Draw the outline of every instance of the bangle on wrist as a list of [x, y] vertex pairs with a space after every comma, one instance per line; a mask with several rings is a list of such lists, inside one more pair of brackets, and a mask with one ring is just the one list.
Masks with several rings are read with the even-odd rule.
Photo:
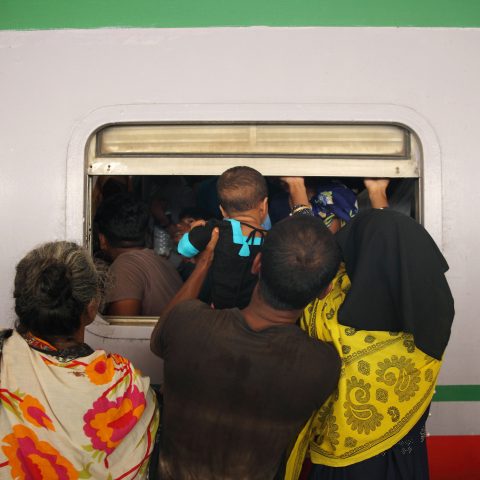
[[296, 209], [297, 210], [305, 208], [310, 208], [310, 206], [305, 204], [295, 204], [297, 205], [293, 205], [293, 208], [292, 206], [291, 210], [293, 213]]
[[290, 215], [301, 214], [306, 214], [310, 215], [312, 211], [311, 207], [310, 207], [306, 205], [296, 205], [292, 210]]

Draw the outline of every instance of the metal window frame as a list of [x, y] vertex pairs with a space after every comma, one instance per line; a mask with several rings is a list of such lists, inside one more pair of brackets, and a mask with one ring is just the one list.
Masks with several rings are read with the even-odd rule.
[[[227, 168], [238, 164], [252, 166], [268, 176], [328, 176], [410, 178], [419, 178], [415, 191], [416, 217], [421, 223], [422, 201], [420, 183], [422, 176], [422, 150], [416, 134], [404, 125], [392, 122], [227, 122], [214, 122], [200, 121], [198, 122], [122, 122], [105, 124], [96, 129], [90, 136], [85, 149], [86, 157], [85, 226], [85, 244], [91, 249], [93, 180], [96, 176], [113, 175], [218, 175]], [[396, 126], [404, 129], [405, 155], [325, 155], [321, 154], [313, 155], [304, 154], [271, 156], [262, 154], [240, 155], [228, 155], [222, 154], [214, 156], [177, 154], [145, 154], [141, 155], [123, 154], [119, 155], [101, 154], [98, 150], [98, 139], [106, 127], [117, 126], [132, 126], [136, 125], [187, 125], [191, 126], [228, 125], [353, 125]], [[158, 317], [126, 317], [102, 316], [109, 325], [134, 325], [153, 326], [158, 322]], [[279, 160], [284, 162], [280, 165], [273, 165]]]
[[[157, 174], [172, 175], [215, 175], [231, 166], [240, 164], [254, 167], [266, 175], [277, 176], [286, 175], [323, 176], [344, 176], [345, 169], [350, 176], [358, 177], [362, 176], [400, 178], [416, 178], [420, 176], [420, 160], [415, 154], [414, 144], [416, 140], [411, 131], [403, 125], [395, 123], [377, 122], [337, 122], [333, 123], [321, 122], [161, 122], [104, 124], [93, 134], [87, 149], [87, 175], [152, 175]], [[354, 155], [318, 154], [313, 155], [307, 154], [278, 155], [262, 154], [187, 154], [164, 153], [156, 154], [149, 153], [141, 154], [124, 153], [120, 154], [102, 154], [98, 147], [103, 131], [115, 125], [119, 127], [146, 126], [214, 126], [225, 125], [254, 126], [258, 125], [311, 126], [317, 125], [338, 126], [360, 126], [364, 125], [394, 127], [402, 128], [404, 133], [405, 155], [372, 155], [358, 154]]]

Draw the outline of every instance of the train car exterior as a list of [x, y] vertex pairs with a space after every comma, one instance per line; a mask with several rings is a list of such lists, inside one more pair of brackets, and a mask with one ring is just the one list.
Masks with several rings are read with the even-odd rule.
[[[479, 294], [480, 260], [478, 249], [480, 225], [476, 220], [480, 197], [479, 178], [480, 86], [480, 6], [477, 1], [454, 2], [444, 1], [364, 2], [306, 1], [298, 5], [248, 1], [229, 7], [218, 0], [166, 2], [143, 0], [139, 2], [92, 2], [90, 6], [59, 1], [38, 2], [5, 0], [0, 3], [0, 192], [3, 253], [0, 259], [0, 325], [7, 328], [14, 320], [12, 287], [15, 264], [25, 252], [41, 242], [56, 239], [85, 240], [86, 199], [88, 192], [87, 148], [94, 133], [104, 125], [173, 122], [301, 122], [394, 124], [407, 127], [418, 139], [421, 161], [422, 222], [438, 243], [450, 265], [448, 279], [455, 298], [456, 316], [428, 426], [432, 436], [468, 436], [469, 453], [480, 445], [480, 373], [476, 354], [480, 345], [480, 329], [476, 301]], [[113, 325], [100, 319], [90, 328], [89, 341], [96, 346], [120, 350], [155, 378], [156, 366], [148, 351], [149, 323]], [[178, 173], [173, 163], [156, 173]], [[287, 173], [303, 170], [300, 164]]]

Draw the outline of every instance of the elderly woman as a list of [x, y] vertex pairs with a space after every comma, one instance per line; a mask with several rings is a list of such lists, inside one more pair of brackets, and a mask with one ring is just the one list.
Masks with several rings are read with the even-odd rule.
[[425, 229], [411, 218], [389, 209], [373, 209], [359, 214], [336, 235], [345, 263], [332, 283], [331, 291], [325, 298], [316, 300], [306, 308], [300, 325], [313, 337], [333, 343], [342, 358], [342, 369], [338, 389], [320, 410], [312, 418], [300, 436], [289, 461], [287, 479], [297, 479], [306, 453], [314, 464], [309, 480], [428, 480], [428, 463], [425, 441], [425, 422], [449, 336], [454, 313], [453, 300], [445, 276], [448, 266], [440, 251]]
[[91, 349], [84, 341], [84, 328], [94, 320], [99, 305], [102, 279], [86, 251], [74, 243], [53, 241], [28, 253], [17, 266], [14, 292], [15, 310], [18, 317], [14, 330], [2, 331], [0, 335], [0, 402], [0, 478], [60, 479], [143, 479], [147, 477], [148, 465], [158, 423], [158, 412], [154, 395], [149, 386], [149, 379], [141, 376], [128, 360], [119, 355]]

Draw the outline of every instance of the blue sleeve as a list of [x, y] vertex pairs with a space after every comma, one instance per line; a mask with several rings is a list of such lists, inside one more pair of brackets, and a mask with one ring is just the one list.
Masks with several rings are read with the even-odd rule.
[[178, 245], [177, 249], [179, 254], [185, 257], [190, 258], [194, 257], [195, 256], [199, 253], [199, 250], [192, 245], [189, 238], [189, 233], [185, 233], [182, 237]]
[[201, 251], [203, 251], [210, 240], [213, 227], [214, 226], [208, 223], [204, 226], [198, 226], [193, 229], [188, 233], [184, 234], [180, 241], [178, 245], [178, 253], [183, 256], [190, 258], [195, 256]]

